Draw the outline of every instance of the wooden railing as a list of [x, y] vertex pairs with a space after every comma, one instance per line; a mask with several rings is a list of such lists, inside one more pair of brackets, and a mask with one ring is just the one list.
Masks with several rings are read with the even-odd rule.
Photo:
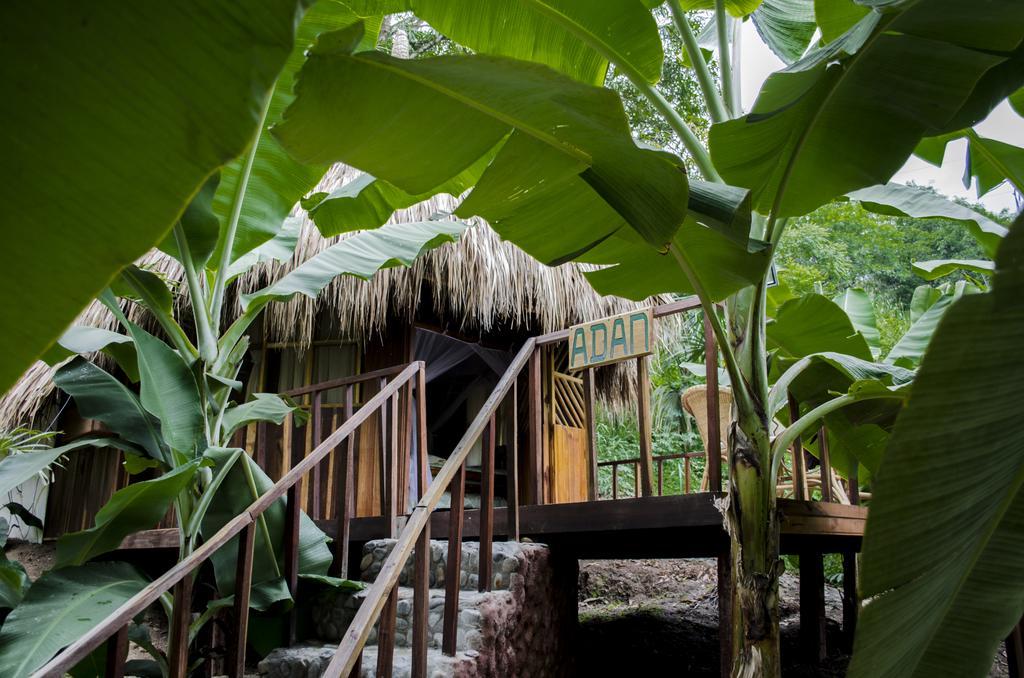
[[537, 340], [529, 339], [522, 347], [429, 487], [413, 510], [395, 544], [366, 595], [324, 674], [328, 678], [358, 675], [362, 652], [374, 624], [379, 622], [376, 676], [391, 676], [394, 647], [398, 581], [404, 565], [415, 550], [413, 577], [412, 677], [426, 677], [428, 638], [430, 554], [430, 517], [437, 507], [445, 491], [450, 488], [450, 503], [442, 644], [442, 651], [449, 656], [456, 653], [464, 511], [466, 461], [476, 442], [483, 436], [481, 485], [478, 586], [480, 591], [490, 590], [492, 585], [492, 546], [494, 535], [494, 469], [497, 409], [511, 392], [513, 432], [507, 474], [507, 539], [518, 541], [519, 523], [517, 451], [518, 428], [516, 412], [517, 377], [531, 361]]
[[[682, 459], [684, 466], [684, 478], [682, 484], [682, 490], [685, 495], [691, 492], [691, 459], [704, 457], [704, 452], [700, 451], [653, 456], [652, 460], [656, 467], [657, 488], [655, 496], [664, 496], [664, 462]], [[634, 497], [640, 496], [640, 476], [639, 469], [641, 461], [640, 457], [628, 458], [604, 461], [597, 464], [599, 470], [603, 468], [610, 468], [612, 477], [612, 499], [618, 499], [618, 472], [620, 466], [634, 466], [633, 478], [634, 482]]]
[[[132, 620], [163, 595], [173, 589], [175, 616], [170, 620], [168, 658], [171, 677], [185, 677], [188, 667], [188, 644], [193, 578], [198, 568], [232, 539], [239, 535], [234, 597], [234, 627], [228, 635], [230, 644], [225, 671], [229, 676], [242, 677], [244, 670], [252, 575], [253, 552], [258, 518], [279, 499], [286, 497], [284, 548], [285, 580], [293, 597], [297, 591], [299, 524], [301, 512], [301, 480], [312, 471], [316, 472], [325, 458], [344, 442], [349, 441], [360, 426], [375, 414], [389, 412], [388, 421], [397, 422], [398, 399], [402, 389], [417, 389], [421, 433], [425, 428], [424, 389], [425, 379], [424, 363], [415, 363], [320, 384], [289, 392], [293, 395], [311, 394], [315, 402], [326, 389], [346, 387], [346, 421], [321, 441], [322, 423], [317, 416], [318, 407], [313, 411], [313, 436], [317, 444], [310, 454], [297, 463], [270, 489], [206, 540], [187, 557], [148, 585], [32, 675], [40, 677], [62, 676], [104, 642], [108, 644], [106, 676], [122, 677], [126, 658], [128, 626]], [[354, 413], [351, 407], [352, 386], [373, 381], [380, 383], [380, 390]], [[335, 563], [347, 561], [347, 534], [349, 513], [345, 511], [339, 521], [339, 538], [335, 540]], [[393, 423], [388, 448], [382, 451], [390, 470], [398, 467], [398, 434]], [[348, 443], [346, 450], [345, 473], [338, 473], [348, 482], [342, 505], [351, 506], [352, 445]], [[386, 473], [391, 478], [385, 514], [394, 517], [397, 506], [396, 473]], [[293, 615], [288, 626], [289, 641], [294, 641], [295, 625]], [[420, 483], [425, 485], [425, 465], [421, 462]]]

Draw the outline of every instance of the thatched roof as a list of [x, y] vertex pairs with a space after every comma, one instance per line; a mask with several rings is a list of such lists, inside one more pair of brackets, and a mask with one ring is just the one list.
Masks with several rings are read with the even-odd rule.
[[[288, 302], [272, 304], [264, 313], [264, 330], [267, 341], [310, 344], [320, 313], [330, 313], [345, 338], [365, 341], [396, 318], [412, 319], [420, 309], [423, 286], [428, 283], [435, 315], [466, 333], [486, 332], [501, 326], [538, 334], [646, 305], [597, 294], [587, 283], [580, 265], [570, 264], [553, 268], [541, 265], [510, 243], [505, 242], [485, 223], [475, 219], [473, 226], [456, 244], [444, 246], [420, 258], [411, 269], [398, 268], [382, 271], [369, 282], [346, 276], [333, 281], [315, 301], [299, 295]], [[52, 368], [40, 362], [33, 365], [0, 401], [0, 429], [31, 423], [45, 426], [54, 413]], [[324, 239], [309, 220], [303, 223], [295, 254], [290, 262], [260, 264], [234, 283], [234, 303], [226, 311], [231, 317], [240, 313], [236, 294], [253, 291], [269, 283], [347, 235]], [[396, 214], [391, 219], [397, 223], [425, 220], [436, 213], [453, 211], [457, 199], [442, 194]], [[139, 263], [178, 283], [182, 275], [178, 262], [154, 250]], [[117, 321], [96, 301], [83, 312], [76, 323], [114, 329]], [[353, 169], [340, 165], [331, 169], [317, 190], [332, 191], [359, 176]], [[615, 379], [621, 395], [627, 397], [631, 388], [624, 372]], [[143, 323], [146, 313], [133, 304], [125, 305], [130, 317]], [[187, 311], [188, 301], [184, 285], [178, 285], [179, 312]]]

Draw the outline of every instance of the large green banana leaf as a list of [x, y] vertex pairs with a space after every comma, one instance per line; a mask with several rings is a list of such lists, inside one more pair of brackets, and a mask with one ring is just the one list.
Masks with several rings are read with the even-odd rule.
[[[763, 0], [725, 0], [724, 5], [727, 12], [734, 17], [744, 17], [755, 11], [761, 4]], [[714, 10], [716, 6], [716, 0], [680, 0], [681, 7], [685, 10]]]
[[[0, 517], [0, 611], [17, 607], [31, 583], [24, 568], [19, 562], [9, 560], [4, 552], [9, 532], [10, 526], [6, 519]], [[2, 615], [0, 613], [0, 624], [2, 624]]]
[[292, 46], [295, 25], [303, 9], [302, 0], [262, 0], [246, 3], [210, 3], [203, 0], [143, 4], [126, 11], [121, 5], [67, 1], [3, 3], [0, 13], [0, 81], [4, 82], [11, 102], [0, 115], [0, 142], [9, 171], [0, 185], [5, 245], [0, 256], [0, 286], [10, 292], [0, 313], [0, 391], [4, 391], [120, 270], [160, 241], [209, 174], [244, 151], [258, 126], [262, 102]]
[[294, 98], [295, 77], [305, 60], [305, 53], [320, 33], [341, 28], [365, 20], [367, 28], [361, 48], [371, 50], [375, 46], [382, 19], [356, 15], [351, 9], [335, 0], [317, 0], [306, 13], [296, 30], [295, 42], [274, 85], [254, 149], [225, 166], [213, 200], [213, 210], [219, 220], [220, 236], [211, 261], [211, 268], [217, 268], [227, 228], [237, 211], [237, 223], [230, 261], [234, 261], [274, 237], [296, 202], [319, 182], [328, 167], [323, 163], [305, 164], [293, 159], [269, 132], [271, 125], [279, 121], [283, 112]]
[[123, 320], [136, 345], [140, 375], [140, 401], [143, 407], [157, 418], [160, 424], [162, 437], [167, 446], [191, 457], [204, 445], [205, 428], [201, 397], [195, 377], [188, 363], [167, 344], [130, 321]]
[[[633, 141], [619, 100], [611, 90], [585, 85], [541, 65], [497, 57], [477, 55], [403, 60], [372, 52], [357, 52], [359, 32], [348, 30], [322, 36], [299, 74], [297, 97], [274, 132], [291, 153], [305, 163], [344, 161], [413, 195], [430, 191], [473, 164], [514, 129], [534, 141], [534, 167], [509, 162], [518, 174], [502, 177], [504, 186], [533, 186], [539, 178], [554, 182], [578, 176], [654, 247], [665, 247], [683, 222], [687, 198], [687, 181], [676, 163], [664, 154], [638, 148]], [[506, 144], [492, 165], [497, 166], [510, 148]]]
[[[256, 609], [265, 609], [276, 602], [291, 599], [280, 573], [284, 572], [284, 540], [285, 499], [282, 497], [263, 513], [270, 538], [269, 545], [261, 526], [256, 532], [254, 548], [252, 606]], [[243, 453], [228, 473], [227, 477], [213, 497], [201, 526], [202, 535], [209, 537], [248, 507], [256, 498], [249, 484], [244, 463], [252, 475], [257, 497], [271, 489], [274, 483], [250, 457]], [[300, 520], [299, 553], [299, 568], [301, 573], [325, 575], [332, 560], [327, 537], [306, 514], [302, 512]], [[234, 590], [238, 536], [211, 556], [218, 587], [222, 595], [231, 595]], [[235, 450], [226, 448], [211, 448], [207, 454], [219, 467], [227, 462]]]
[[224, 438], [228, 438], [237, 429], [253, 422], [262, 421], [269, 421], [278, 425], [282, 424], [286, 416], [290, 413], [295, 413], [297, 422], [302, 422], [308, 413], [288, 398], [268, 393], [255, 393], [252, 400], [245, 403], [227, 408], [223, 415], [222, 424]]
[[781, 217], [805, 214], [845, 192], [887, 181], [902, 165], [922, 137], [948, 132], [951, 125], [968, 126], [982, 117], [1024, 81], [1024, 69], [1015, 66], [1024, 38], [1024, 4], [1013, 0], [991, 0], [982, 11], [958, 0], [920, 0], [916, 2], [881, 3], [838, 39], [813, 51], [792, 66], [768, 77], [749, 115], [714, 125], [709, 136], [712, 159], [726, 183], [751, 188], [755, 207], [762, 213]]
[[869, 346], [873, 355], [877, 357], [880, 351], [880, 335], [874, 310], [870, 297], [863, 289], [851, 288], [838, 295], [833, 300], [849, 317], [855, 329], [862, 335]]
[[99, 447], [110, 447], [134, 454], [141, 454], [142, 450], [118, 438], [104, 436], [81, 438], [65, 445], [29, 453], [11, 454], [0, 460], [0, 496], [5, 496], [17, 487], [49, 467], [63, 455], [80, 448]]
[[133, 382], [137, 382], [139, 378], [138, 363], [135, 348], [130, 336], [91, 326], [72, 326], [49, 348], [42, 358], [50, 365], [54, 365], [72, 356], [101, 351], [111, 357]]
[[994, 262], [987, 260], [959, 259], [943, 259], [914, 262], [911, 267], [915, 273], [926, 280], [935, 280], [957, 271], [963, 270], [984, 275], [990, 275], [994, 270]]
[[947, 199], [926, 188], [893, 183], [872, 186], [849, 193], [848, 197], [859, 202], [864, 209], [872, 212], [893, 216], [904, 216], [916, 218], [942, 218], [962, 223], [990, 257], [994, 255], [1007, 231], [1005, 227], [982, 214]]
[[869, 7], [858, 3], [854, 0], [814, 0], [814, 15], [824, 43], [828, 43], [840, 37], [867, 14], [871, 11]]
[[814, 353], [829, 352], [844, 354], [870, 362], [873, 356], [868, 343], [862, 334], [855, 329], [852, 320], [843, 309], [830, 299], [817, 294], [809, 294], [786, 302], [778, 310], [774, 319], [766, 328], [769, 349], [778, 349], [780, 356], [791, 358], [800, 358]]
[[973, 178], [977, 180], [977, 193], [979, 198], [1008, 180], [1018, 192], [1024, 192], [1024, 149], [1001, 141], [982, 137], [971, 128], [935, 137], [924, 139], [915, 150], [915, 154], [935, 166], [941, 166], [948, 143], [964, 137], [967, 141], [967, 155], [963, 180], [964, 187], [969, 189]]
[[938, 329], [919, 372], [912, 397], [893, 434], [874, 485], [871, 510], [866, 527], [860, 585], [865, 604], [858, 623], [850, 677], [879, 677], [988, 676], [997, 646], [1024, 614], [1024, 480], [1024, 428], [1018, 391], [1024, 380], [1024, 233], [1024, 219], [1019, 218], [1000, 248], [991, 294], [963, 296], [949, 311]]
[[441, 193], [459, 196], [477, 182], [494, 156], [489, 153], [484, 155], [466, 169], [426, 193], [412, 195], [368, 174], [363, 174], [328, 194], [324, 193], [313, 194], [302, 202], [323, 236], [331, 236], [353, 231], [374, 228], [384, 225], [396, 210], [408, 207]]
[[764, 0], [750, 17], [759, 35], [766, 45], [786, 64], [791, 64], [798, 60], [808, 48], [817, 28], [815, 21], [814, 4], [813, 0]]
[[0, 631], [0, 675], [12, 678], [22, 678], [31, 674], [63, 648], [97, 625], [121, 605], [144, 588], [148, 582], [132, 565], [119, 562], [103, 562], [52, 570], [42, 575], [31, 587], [20, 604], [11, 612]]
[[56, 564], [57, 568], [73, 565], [80, 565], [101, 554], [117, 549], [124, 538], [140, 530], [152, 528], [164, 517], [173, 502], [192, 480], [200, 466], [200, 460], [192, 460], [154, 479], [133, 483], [115, 493], [96, 515], [94, 527], [81, 531], [65, 534], [58, 539]]
[[[657, 25], [649, 10], [635, 0], [603, 0], [599, 2], [580, 2], [576, 0], [406, 0], [404, 9], [410, 10], [446, 36], [478, 53], [503, 56], [545, 64], [580, 81], [599, 86], [604, 84], [609, 60], [643, 81], [654, 83], [660, 79], [663, 53]], [[385, 1], [377, 12], [394, 3]]]
[[138, 397], [110, 374], [79, 356], [59, 369], [54, 376], [54, 384], [74, 398], [79, 412], [83, 417], [100, 421], [124, 439], [141, 447], [153, 458], [162, 462], [169, 468], [175, 466], [174, 461], [163, 442], [160, 432], [160, 422], [143, 407]]
[[964, 295], [978, 292], [977, 288], [962, 281], [958, 281], [949, 292], [941, 294], [920, 316], [897, 342], [886, 356], [885, 362], [910, 367], [915, 367], [920, 364], [940, 322], [953, 303]]

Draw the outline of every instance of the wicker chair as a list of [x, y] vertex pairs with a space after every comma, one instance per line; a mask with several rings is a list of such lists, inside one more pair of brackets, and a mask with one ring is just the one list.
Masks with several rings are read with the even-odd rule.
[[[704, 492], [708, 490], [709, 479], [708, 472], [710, 461], [708, 438], [709, 425], [707, 411], [707, 388], [704, 384], [688, 388], [681, 396], [682, 407], [696, 420], [699, 433], [704, 443], [705, 455], [705, 465], [700, 484], [700, 491]], [[719, 387], [719, 395], [720, 453], [724, 462], [728, 465], [728, 433], [732, 403], [731, 389], [724, 387]]]

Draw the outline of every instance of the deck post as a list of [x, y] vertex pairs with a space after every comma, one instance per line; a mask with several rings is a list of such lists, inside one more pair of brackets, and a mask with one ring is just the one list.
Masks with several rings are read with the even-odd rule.
[[843, 568], [842, 615], [842, 625], [844, 649], [847, 653], [852, 652], [854, 638], [859, 609], [859, 604], [857, 592], [857, 554], [851, 551], [842, 553]]
[[799, 554], [800, 644], [802, 653], [809, 662], [820, 663], [826, 658], [825, 632], [824, 579], [823, 553], [815, 551], [806, 551]]
[[528, 404], [529, 426], [528, 436], [530, 443], [530, 481], [529, 486], [534, 504], [544, 504], [543, 436], [543, 413], [541, 371], [541, 353], [539, 348], [535, 348], [529, 357], [528, 372]]
[[834, 502], [832, 482], [833, 477], [828, 444], [828, 436], [826, 427], [823, 424], [819, 429], [819, 439], [821, 486], [821, 494], [823, 502]]
[[642, 496], [647, 497], [652, 496], [652, 452], [651, 448], [652, 430], [652, 421], [650, 399], [650, 379], [646, 355], [636, 358], [637, 369], [638, 415], [640, 460], [638, 466], [638, 472], [640, 476], [640, 488]]
[[730, 678], [734, 651], [733, 624], [733, 594], [731, 552], [727, 551], [717, 557], [717, 584], [720, 656], [720, 675], [724, 678]]
[[587, 453], [589, 469], [588, 500], [595, 501], [599, 498], [598, 483], [598, 453], [596, 437], [595, 412], [595, 394], [594, 371], [592, 367], [584, 371], [583, 380], [587, 442]]
[[707, 414], [708, 426], [707, 474], [709, 491], [717, 492], [722, 490], [721, 438], [721, 421], [720, 402], [718, 396], [719, 387], [718, 376], [718, 350], [712, 327], [705, 314], [704, 321], [704, 334]]
[[[800, 500], [807, 500], [809, 496], [806, 475], [806, 465], [801, 437], [797, 436], [793, 443], [792, 450], [792, 477], [794, 498]], [[800, 415], [798, 403], [792, 394], [788, 394], [788, 404], [791, 423], [797, 421]]]

